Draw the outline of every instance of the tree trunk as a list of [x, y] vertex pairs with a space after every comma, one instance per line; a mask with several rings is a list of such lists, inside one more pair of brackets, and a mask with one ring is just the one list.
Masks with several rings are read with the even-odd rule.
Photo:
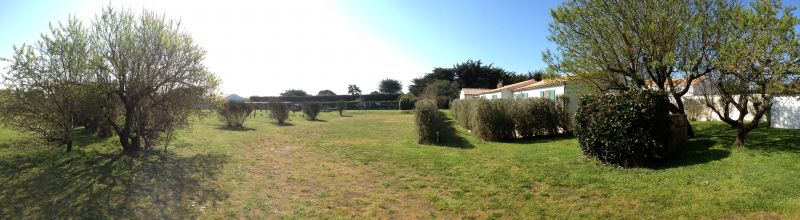
[[[685, 122], [687, 126], [687, 136], [690, 138], [694, 138], [695, 134], [693, 128], [688, 119], [688, 117], [684, 117]], [[685, 110], [685, 108], [682, 101], [675, 101], [680, 103], [674, 106], [677, 110], [677, 113], [686, 115]], [[677, 100], [681, 100], [680, 97], [674, 96], [673, 97]]]
[[72, 141], [65, 141], [65, 143], [67, 146], [67, 150], [65, 151], [70, 152], [71, 152], [73, 147], [73, 145]]
[[736, 147], [743, 147], [745, 144], [745, 137], [747, 133], [744, 129], [745, 128], [739, 128], [738, 130], [736, 139], [734, 145]]

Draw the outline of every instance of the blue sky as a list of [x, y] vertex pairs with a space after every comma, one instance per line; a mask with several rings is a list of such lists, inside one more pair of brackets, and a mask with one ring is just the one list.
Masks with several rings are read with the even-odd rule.
[[337, 93], [345, 93], [348, 84], [357, 84], [365, 93], [376, 90], [380, 79], [389, 78], [401, 80], [406, 88], [412, 78], [421, 76], [435, 67], [448, 67], [468, 59], [477, 59], [520, 73], [545, 67], [541, 59], [541, 51], [555, 47], [546, 40], [550, 9], [558, 5], [561, 1], [487, 0], [410, 0], [272, 1], [205, 1], [111, 0], [45, 1], [37, 0], [15, 1], [1, 0], [0, 5], [0, 57], [10, 57], [13, 45], [36, 42], [40, 33], [47, 31], [48, 22], [65, 21], [71, 14], [87, 23], [106, 5], [128, 8], [135, 12], [148, 9], [164, 13], [168, 17], [181, 20], [185, 28], [207, 52], [206, 65], [222, 79], [221, 92], [244, 95], [275, 95], [287, 89], [303, 89], [310, 93], [329, 88]]
[[[356, 84], [366, 93], [377, 90], [378, 81], [385, 78], [399, 79], [406, 88], [413, 78], [421, 76], [435, 67], [448, 67], [468, 59], [477, 59], [520, 73], [545, 67], [541, 59], [541, 53], [545, 48], [556, 49], [547, 39], [550, 10], [562, 2], [551, 0], [305, 0], [265, 1], [231, 0], [219, 1], [167, 0], [78, 0], [71, 1], [20, 0], [0, 0], [0, 57], [10, 57], [13, 44], [35, 43], [40, 33], [47, 31], [48, 22], [64, 21], [72, 14], [87, 23], [107, 5], [132, 9], [135, 13], [145, 9], [157, 11], [173, 19], [179, 19], [198, 44], [207, 50], [206, 65], [222, 79], [221, 92], [245, 95], [276, 95], [287, 89], [302, 89], [313, 94], [320, 90], [329, 89], [339, 94], [345, 93], [348, 84]], [[784, 4], [799, 5], [799, 0], [790, 0]], [[0, 62], [0, 68], [6, 67], [6, 63]]]

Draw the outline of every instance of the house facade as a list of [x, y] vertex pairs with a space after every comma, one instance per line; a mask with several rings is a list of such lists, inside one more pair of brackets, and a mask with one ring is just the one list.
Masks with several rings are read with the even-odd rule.
[[[499, 84], [497, 88], [493, 89], [484, 89], [466, 88], [462, 89], [462, 99], [469, 98], [500, 99], [524, 99], [541, 97], [556, 100], [556, 97], [561, 96], [566, 97], [568, 101], [568, 110], [572, 115], [576, 111], [579, 101], [579, 96], [587, 93], [575, 82], [570, 81], [565, 77], [550, 79], [546, 79], [539, 81], [533, 79], [509, 85], [503, 85]], [[472, 94], [470, 95], [463, 95], [465, 94]]]

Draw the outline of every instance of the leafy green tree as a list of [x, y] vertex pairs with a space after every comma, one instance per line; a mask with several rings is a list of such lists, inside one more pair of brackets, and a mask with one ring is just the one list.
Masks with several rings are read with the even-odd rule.
[[353, 84], [349, 85], [348, 86], [348, 94], [353, 95], [360, 95], [362, 91], [361, 91], [359, 87]]
[[330, 90], [322, 90], [318, 92], [317, 96], [334, 96], [337, 94]]
[[309, 96], [305, 91], [296, 89], [289, 89], [291, 90], [286, 90], [286, 91], [280, 94], [280, 96], [284, 97], [297, 96]]
[[201, 47], [195, 44], [190, 34], [183, 31], [178, 21], [169, 20], [155, 12], [145, 10], [137, 17], [131, 11], [117, 10], [110, 7], [103, 11], [94, 23], [93, 32], [95, 43], [94, 51], [99, 56], [98, 77], [100, 81], [105, 82], [110, 104], [118, 106], [112, 116], [106, 116], [118, 136], [124, 152], [132, 153], [151, 148], [161, 137], [168, 142], [172, 136], [172, 132], [178, 127], [187, 124], [190, 116], [203, 114], [199, 107], [216, 98], [215, 92], [219, 82], [215, 75], [209, 72], [203, 63], [205, 52]]
[[4, 85], [7, 89], [0, 100], [0, 120], [7, 125], [36, 135], [47, 141], [57, 141], [66, 146], [66, 152], [72, 151], [73, 145], [73, 132], [79, 120], [78, 115], [82, 113], [83, 107], [89, 105], [90, 93], [97, 92], [88, 85], [94, 80], [93, 69], [94, 55], [91, 49], [91, 39], [88, 31], [77, 18], [71, 17], [66, 24], [50, 25], [50, 33], [41, 35], [40, 40], [33, 45], [24, 45], [14, 48], [14, 56], [9, 60], [11, 64], [5, 77]]
[[[700, 88], [707, 106], [723, 121], [737, 129], [737, 135], [734, 146], [745, 146], [745, 138], [748, 133], [759, 126], [762, 117], [771, 110], [773, 96], [780, 91], [788, 80], [795, 77], [800, 69], [800, 39], [794, 30], [800, 22], [793, 14], [794, 7], [783, 6], [779, 1], [755, 0], [747, 8], [736, 3], [730, 3], [734, 6], [720, 13], [723, 31], [720, 43], [711, 48], [715, 55], [711, 58], [713, 69]], [[744, 118], [751, 114], [754, 118], [748, 123]]]
[[552, 71], [542, 70], [536, 70], [534, 71], [529, 71], [527, 74], [529, 79], [533, 79], [537, 81], [539, 81], [549, 79], [554, 79], [559, 77], [561, 76]]
[[[685, 114], [681, 97], [687, 93], [693, 82], [709, 73], [708, 48], [717, 42], [715, 26], [719, 10], [725, 5], [720, 1], [637, 1], [633, 0], [611, 1], [569, 0], [550, 12], [554, 20], [550, 24], [550, 35], [548, 39], [557, 44], [558, 55], [546, 50], [543, 55], [552, 70], [570, 74], [590, 87], [603, 91], [639, 89], [653, 89], [667, 92], [675, 103], [670, 103], [670, 112]], [[695, 134], [690, 126], [688, 132], [690, 137]]]
[[379, 87], [379, 91], [380, 93], [389, 94], [395, 94], [402, 93], [402, 85], [399, 80], [389, 79], [385, 79], [380, 82]]

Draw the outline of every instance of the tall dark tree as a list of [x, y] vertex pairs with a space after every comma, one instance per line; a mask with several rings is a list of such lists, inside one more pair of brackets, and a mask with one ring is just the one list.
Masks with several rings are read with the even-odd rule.
[[309, 96], [305, 91], [296, 89], [289, 89], [279, 95], [283, 97], [298, 96]]
[[353, 95], [360, 95], [362, 91], [361, 91], [359, 87], [353, 84], [349, 85], [348, 86], [348, 94]]
[[317, 96], [334, 96], [337, 94], [330, 90], [322, 90], [318, 92]]
[[440, 85], [438, 87], [443, 84], [440, 80], [456, 83], [450, 85], [451, 89], [458, 91], [462, 88], [495, 88], [498, 82], [502, 82], [505, 84], [511, 84], [523, 81], [529, 78], [522, 75], [518, 75], [514, 73], [492, 65], [483, 65], [482, 61], [478, 60], [477, 61], [469, 60], [465, 62], [457, 64], [450, 68], [436, 68], [430, 73], [425, 74], [423, 77], [413, 79], [412, 83], [409, 87], [409, 92], [417, 96], [421, 96], [430, 85], [435, 82]]
[[389, 79], [383, 79], [379, 84], [379, 91], [380, 93], [389, 94], [395, 94], [402, 93], [402, 85], [399, 80]]

